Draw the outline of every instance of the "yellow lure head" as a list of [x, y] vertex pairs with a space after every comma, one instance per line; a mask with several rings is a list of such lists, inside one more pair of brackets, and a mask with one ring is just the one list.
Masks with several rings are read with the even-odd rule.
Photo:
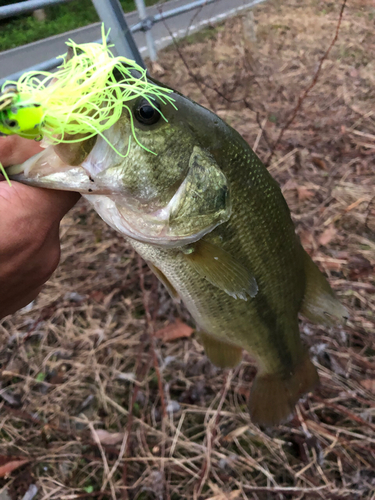
[[41, 105], [34, 101], [30, 93], [19, 93], [15, 87], [9, 87], [0, 96], [0, 134], [8, 135], [12, 135], [16, 134], [22, 137], [30, 139], [35, 139], [41, 136], [41, 128], [43, 116], [43, 109]]

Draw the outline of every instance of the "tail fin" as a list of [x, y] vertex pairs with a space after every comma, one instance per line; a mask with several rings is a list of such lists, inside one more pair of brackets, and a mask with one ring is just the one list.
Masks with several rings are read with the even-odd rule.
[[270, 426], [278, 424], [289, 416], [293, 412], [295, 405], [300, 397], [304, 394], [310, 391], [318, 384], [319, 380], [316, 369], [306, 353], [302, 360], [288, 377], [283, 376], [279, 374], [259, 374], [254, 380], [249, 400], [249, 409], [251, 418], [254, 423]]

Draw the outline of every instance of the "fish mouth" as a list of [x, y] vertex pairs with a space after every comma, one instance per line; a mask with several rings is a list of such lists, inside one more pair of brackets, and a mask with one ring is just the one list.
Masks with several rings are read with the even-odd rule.
[[98, 178], [93, 178], [88, 171], [81, 166], [73, 166], [63, 162], [54, 150], [53, 146], [49, 146], [41, 152], [31, 157], [23, 163], [10, 166], [6, 168], [7, 176], [12, 180], [36, 187], [68, 191], [74, 191], [83, 194], [99, 194], [108, 195], [120, 192], [115, 184], [111, 185]]
[[108, 176], [101, 178], [90, 166], [90, 162], [83, 161], [83, 165], [73, 166], [62, 161], [51, 145], [41, 152], [30, 158], [22, 164], [14, 165], [5, 169], [10, 179], [35, 187], [68, 191], [76, 191], [83, 195], [107, 224], [124, 235], [140, 242], [153, 244], [165, 247], [177, 247], [197, 240], [201, 236], [200, 232], [189, 235], [176, 235], [170, 227], [170, 219], [171, 213], [185, 186], [183, 181], [168, 204], [164, 207], [156, 207], [153, 203], [145, 204], [134, 198], [127, 193], [123, 184]]
[[[100, 140], [96, 148], [78, 165], [70, 165], [59, 156], [52, 145], [48, 147], [22, 164], [6, 168], [10, 179], [35, 187], [78, 192], [86, 198], [105, 222], [125, 236], [141, 242], [169, 248], [176, 248], [193, 243], [229, 218], [231, 210], [224, 175], [218, 170], [211, 157], [207, 157], [205, 163], [199, 148], [193, 151], [186, 176], [168, 201], [154, 198], [147, 199], [141, 191], [141, 196], [137, 196], [123, 180], [121, 165], [116, 169], [112, 156], [118, 154], [109, 149], [102, 151]], [[197, 197], [201, 204], [192, 201], [191, 192], [197, 193], [210, 172], [213, 177], [213, 183], [205, 186], [205, 197]], [[203, 170], [199, 164], [199, 158], [206, 165]]]

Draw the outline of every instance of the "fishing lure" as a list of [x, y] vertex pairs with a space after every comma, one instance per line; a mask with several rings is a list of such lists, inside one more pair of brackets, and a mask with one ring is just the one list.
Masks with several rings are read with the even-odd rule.
[[138, 141], [133, 123], [127, 152], [121, 155], [102, 133], [119, 120], [125, 109], [132, 115], [126, 103], [138, 96], [144, 97], [161, 115], [163, 119], [167, 121], [155, 103], [156, 99], [165, 104], [169, 103], [176, 109], [173, 98], [169, 95], [173, 90], [155, 84], [147, 79], [147, 71], [133, 61], [124, 57], [114, 57], [107, 43], [107, 36], [102, 25], [102, 44], [92, 43], [79, 45], [70, 40], [67, 44], [69, 48], [67, 55], [60, 56], [64, 60], [55, 72], [27, 72], [17, 81], [6, 81], [0, 91], [0, 134], [10, 135], [14, 134], [31, 139], [43, 139], [43, 145], [78, 142], [100, 134], [120, 156], [127, 156], [132, 138], [144, 149], [149, 150]]
[[22, 137], [30, 139], [37, 139], [40, 135], [40, 128], [43, 112], [41, 105], [34, 101], [31, 94], [20, 94], [15, 86], [8, 86], [0, 96], [0, 134], [9, 135], [16, 134]]
[[[19, 96], [16, 87], [8, 87], [0, 96], [0, 135], [7, 135], [19, 132], [29, 128], [32, 115], [29, 110], [26, 113], [27, 126], [25, 123], [25, 113], [21, 111], [24, 108], [16, 105], [17, 101], [19, 100]], [[0, 161], [0, 174], [1, 172], [10, 186], [11, 184], [4, 167]], [[37, 126], [41, 118], [38, 118], [36, 124]], [[17, 117], [19, 111], [21, 112]], [[17, 132], [13, 131], [17, 130]]]

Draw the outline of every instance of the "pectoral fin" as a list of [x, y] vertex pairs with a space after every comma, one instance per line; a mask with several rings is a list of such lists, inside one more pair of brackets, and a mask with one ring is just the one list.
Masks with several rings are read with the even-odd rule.
[[171, 297], [175, 302], [180, 302], [181, 300], [178, 294], [178, 293], [168, 279], [161, 270], [154, 266], [151, 262], [147, 261], [148, 266], [149, 266], [152, 271], [162, 283], [165, 286]]
[[334, 325], [338, 323], [344, 323], [349, 316], [349, 312], [338, 300], [330, 286], [327, 280], [307, 253], [305, 253], [306, 288], [304, 298], [300, 312], [308, 319], [314, 323], [330, 325]]
[[258, 291], [258, 287], [255, 279], [251, 272], [227, 252], [217, 246], [205, 241], [201, 240], [186, 249], [185, 258], [194, 269], [203, 277], [213, 285], [224, 291], [235, 299], [239, 298], [246, 301], [248, 296], [254, 297]]
[[201, 332], [200, 336], [207, 356], [214, 365], [220, 368], [233, 368], [238, 365], [241, 361], [242, 357], [242, 348], [223, 342], [208, 334]]

